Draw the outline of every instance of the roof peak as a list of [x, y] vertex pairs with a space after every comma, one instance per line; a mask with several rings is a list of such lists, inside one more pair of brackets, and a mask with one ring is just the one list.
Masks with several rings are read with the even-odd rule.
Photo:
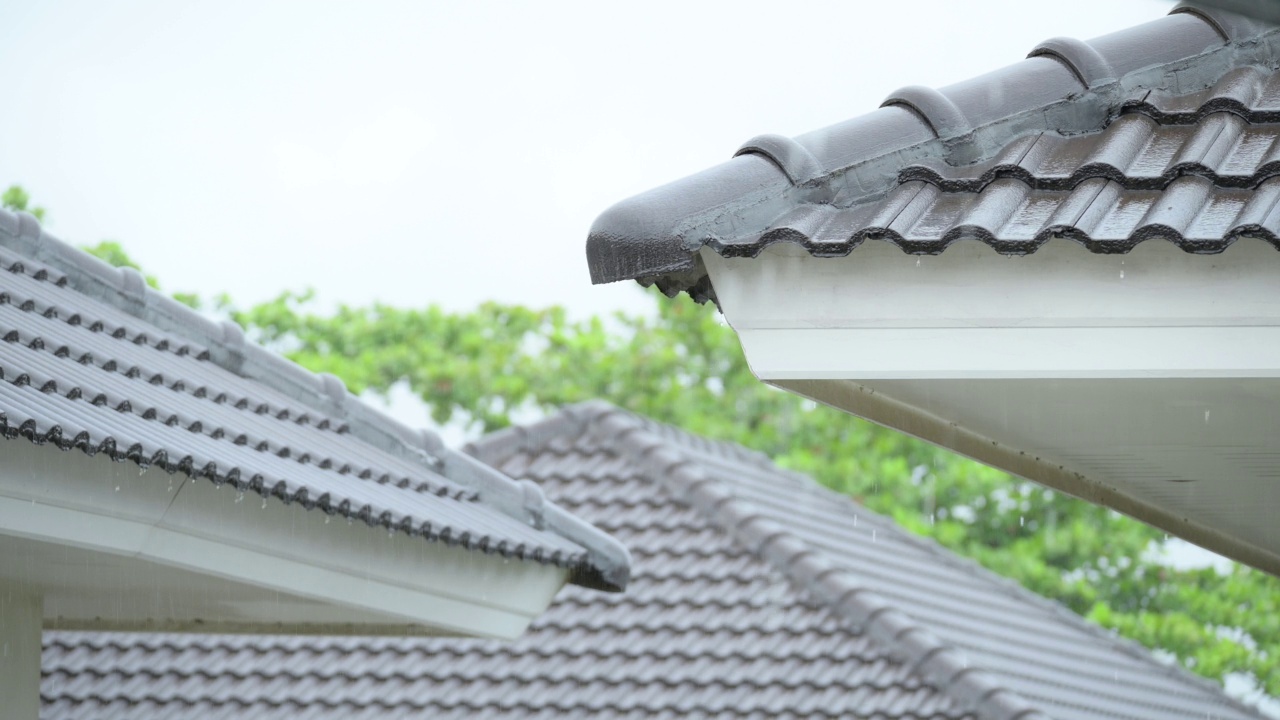
[[[1183, 683], [1220, 694], [1218, 685], [1173, 666], [1157, 663], [1146, 648], [1096, 626], [1065, 607], [942, 547], [934, 540], [912, 534], [888, 519], [813, 481], [809, 476], [779, 468], [768, 456], [732, 442], [712, 440], [651, 419], [600, 399], [570, 405], [538, 421], [494, 432], [468, 444], [464, 450], [484, 462], [499, 465], [520, 452], [536, 452], [558, 439], [592, 435], [623, 451], [647, 477], [730, 536], [794, 585], [813, 596], [832, 614], [866, 632], [944, 692], [986, 720], [1036, 720], [1047, 717], [1036, 704], [1010, 689], [1007, 684], [878, 592], [875, 587], [782, 524], [768, 517], [752, 500], [735, 491], [735, 483], [706, 471], [707, 457], [791, 478], [807, 490], [856, 510], [856, 514], [893, 538], [925, 551], [936, 562], [986, 579], [1007, 597], [1031, 604], [1072, 627], [1081, 630], [1117, 651]], [[1232, 701], [1237, 710], [1254, 714], [1255, 710]]]

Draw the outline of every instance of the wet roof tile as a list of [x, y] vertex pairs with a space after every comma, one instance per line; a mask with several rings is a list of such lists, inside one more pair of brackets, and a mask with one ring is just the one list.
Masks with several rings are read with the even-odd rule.
[[1150, 654], [936, 546], [746, 449], [699, 438], [595, 402], [567, 409], [543, 422], [490, 435], [473, 446], [474, 455], [511, 475], [536, 483], [555, 501], [616, 534], [631, 549], [635, 572], [627, 593], [602, 597], [572, 587], [514, 643], [451, 639], [210, 636], [57, 632], [46, 634], [42, 691], [47, 718], [144, 714], [150, 717], [397, 717], [428, 713], [433, 717], [668, 717], [1073, 718], [1260, 717], [1204, 681], [1157, 662]]
[[[447, 448], [432, 434], [402, 426], [351, 395], [336, 377], [315, 375], [245, 340], [237, 326], [219, 325], [149, 289], [135, 271], [114, 269], [46, 234], [30, 216], [0, 211], [0, 443], [31, 442], [57, 450], [99, 454], [251, 493], [469, 550], [570, 568], [572, 581], [613, 590], [626, 584], [626, 554], [611, 538], [553, 505], [526, 508], [531, 498], [518, 483]], [[542, 513], [545, 527], [530, 522], [530, 512]]]
[[1023, 62], [941, 90], [913, 87], [894, 92], [876, 112], [792, 139], [766, 135], [747, 142], [731, 162], [620, 203], [599, 216], [587, 242], [593, 282], [635, 279], [673, 293], [685, 290], [701, 301], [715, 296], [697, 253], [704, 246], [730, 257], [752, 257], [772, 243], [797, 243], [816, 256], [844, 256], [866, 239], [885, 240], [912, 254], [937, 254], [958, 239], [976, 239], [1005, 254], [1026, 254], [1053, 238], [1068, 238], [1100, 253], [1123, 253], [1149, 238], [1171, 241], [1191, 253], [1219, 253], [1241, 236], [1258, 237], [1280, 247], [1280, 216], [1275, 211], [1275, 178], [1280, 172], [1280, 74], [1276, 70], [1280, 33], [1272, 26], [1216, 10], [1184, 4], [1167, 17], [1088, 42], [1059, 38], [1040, 43]]

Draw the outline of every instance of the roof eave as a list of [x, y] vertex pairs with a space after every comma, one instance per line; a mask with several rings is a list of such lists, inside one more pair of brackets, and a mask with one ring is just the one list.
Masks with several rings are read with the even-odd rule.
[[818, 254], [830, 250], [810, 237], [781, 235], [759, 238], [784, 211], [809, 204], [846, 206], [882, 196], [892, 187], [904, 162], [945, 157], [949, 163], [967, 163], [987, 159], [1017, 133], [1036, 131], [1083, 132], [1097, 130], [1118, 108], [1126, 94], [1175, 79], [1180, 85], [1211, 84], [1237, 62], [1268, 61], [1273, 53], [1266, 43], [1255, 42], [1270, 26], [1220, 10], [1183, 3], [1166, 17], [1087, 42], [1057, 38], [1038, 44], [1022, 62], [941, 90], [909, 86], [890, 94], [880, 110], [794, 139], [763, 135], [746, 142], [732, 161], [616, 204], [597, 219], [588, 237], [587, 252], [592, 281], [600, 283], [629, 279], [657, 285], [669, 294], [698, 285], [700, 300], [716, 295], [694, 264], [697, 250], [705, 245], [728, 257], [753, 256], [769, 243], [792, 241]]
[[[66, 274], [67, 283], [80, 293], [129, 314], [174, 335], [209, 348], [210, 361], [235, 374], [267, 385], [306, 406], [344, 423], [353, 437], [432, 472], [457, 479], [482, 495], [480, 502], [524, 523], [533, 524], [526, 488], [490, 468], [469, 466], [461, 454], [446, 447], [438, 434], [406, 425], [349, 392], [342, 380], [328, 373], [315, 373], [247, 339], [239, 326], [229, 321], [217, 322], [147, 286], [143, 276], [132, 268], [115, 268], [46, 232], [33, 215], [0, 210], [0, 245]], [[575, 520], [551, 502], [539, 503], [537, 515], [558, 519], [547, 527], [587, 549], [591, 566], [574, 570], [570, 581], [598, 589], [621, 591], [629, 574], [629, 558], [616, 540], [597, 529]]]
[[844, 259], [820, 259], [784, 245], [751, 260], [721, 258], [708, 248], [702, 251], [728, 321], [736, 331], [753, 372], [764, 381], [931, 442], [1063, 492], [1107, 506], [1246, 564], [1280, 576], [1280, 546], [1269, 502], [1271, 484], [1259, 462], [1275, 453], [1273, 397], [1280, 391], [1280, 316], [1272, 292], [1280, 255], [1263, 240], [1243, 239], [1210, 261], [1166, 242], [1146, 242], [1124, 257], [1099, 255], [1062, 238], [1023, 258], [1000, 257], [975, 240], [963, 240], [938, 257], [910, 257], [888, 242], [866, 242]]
[[[48, 626], [62, 628], [260, 632], [322, 632], [334, 634], [455, 634], [514, 639], [546, 608], [570, 574], [568, 568], [486, 555], [306, 509], [158, 469], [140, 472], [137, 465], [33, 443], [22, 437], [0, 441], [0, 533], [36, 554], [10, 553], [6, 574], [43, 594]], [[117, 571], [145, 594], [130, 603], [96, 583], [113, 582]]]

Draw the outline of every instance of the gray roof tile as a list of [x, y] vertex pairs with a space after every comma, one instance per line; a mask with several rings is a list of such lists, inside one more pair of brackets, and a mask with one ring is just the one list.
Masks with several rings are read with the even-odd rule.
[[[46, 234], [30, 216], [0, 213], [0, 442], [29, 442], [111, 458], [211, 482], [305, 507], [472, 550], [572, 568], [572, 581], [615, 590], [626, 583], [626, 552], [615, 541], [552, 504], [537, 505], [541, 496], [468, 457], [444, 448], [437, 437], [396, 423], [349, 394], [337, 378], [315, 375], [244, 340], [237, 327], [217, 325], [147, 288], [135, 271], [118, 271]], [[541, 528], [532, 520], [535, 513], [545, 520]]]
[[46, 717], [306, 717], [574, 717], [1163, 718], [1173, 716], [1260, 717], [1224, 696], [1218, 687], [1157, 662], [1145, 651], [1111, 636], [1067, 611], [896, 527], [892, 522], [740, 447], [707, 441], [597, 403], [571, 408], [533, 426], [503, 431], [477, 442], [471, 452], [505, 472], [538, 484], [552, 498], [624, 540], [633, 553], [634, 575], [626, 594], [603, 596], [570, 586], [522, 638], [508, 644], [484, 640], [166, 635], [53, 632], [46, 635], [42, 691]]
[[1146, 239], [1164, 238], [1193, 253], [1218, 253], [1242, 236], [1259, 237], [1280, 248], [1280, 185], [1280, 73], [1275, 72], [1280, 35], [1274, 27], [1220, 11], [1185, 5], [1166, 18], [1087, 42], [1058, 38], [1039, 44], [1023, 62], [941, 90], [913, 87], [893, 92], [877, 112], [792, 139], [766, 135], [747, 142], [731, 162], [623, 202], [600, 215], [588, 240], [588, 258], [594, 282], [636, 279], [672, 294], [685, 290], [700, 301], [715, 297], [696, 252], [704, 246], [730, 257], [753, 257], [773, 242], [797, 243], [816, 256], [843, 256], [866, 240], [885, 240], [912, 254], [936, 254], [959, 239], [976, 239], [1005, 254], [1027, 254], [1054, 238], [1067, 237], [1099, 253], [1124, 253]]

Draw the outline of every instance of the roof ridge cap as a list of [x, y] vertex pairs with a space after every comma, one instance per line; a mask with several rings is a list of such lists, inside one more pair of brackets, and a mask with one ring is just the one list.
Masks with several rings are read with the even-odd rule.
[[515, 424], [485, 435], [464, 445], [463, 451], [487, 463], [501, 463], [518, 452], [537, 448], [557, 437], [585, 431], [590, 425], [609, 415], [616, 415], [627, 418], [632, 424], [696, 450], [729, 460], [776, 471], [782, 474], [796, 475], [811, 483], [812, 478], [780, 467], [766, 454], [732, 441], [710, 438], [651, 418], [601, 399], [593, 399], [563, 406], [551, 415], [531, 423]]
[[610, 412], [626, 412], [604, 400], [590, 400], [562, 407], [549, 415], [534, 422], [515, 424], [489, 433], [468, 442], [462, 447], [461, 451], [489, 465], [498, 465], [519, 452], [538, 448], [559, 437], [582, 432], [594, 418]]
[[[917, 144], [926, 158], [939, 158], [958, 165], [984, 161], [983, 152], [967, 147], [975, 142], [973, 136], [992, 126], [1017, 127], [1017, 132], [1090, 132], [1096, 128], [1087, 118], [1104, 119], [1113, 113], [1123, 95], [1142, 88], [1153, 89], [1173, 74], [1202, 77], [1204, 88], [1211, 87], [1240, 64], [1274, 67], [1277, 61], [1264, 39], [1277, 34], [1280, 28], [1244, 19], [1231, 13], [1183, 2], [1164, 17], [1187, 16], [1200, 20], [1222, 39], [1222, 44], [1183, 57], [1117, 73], [1108, 57], [1095, 46], [1096, 42], [1153, 25], [1163, 17], [1087, 41], [1059, 36], [1037, 44], [1023, 61], [1046, 57], [1062, 64], [1084, 86], [1078, 91], [1038, 105], [1027, 104], [1002, 117], [970, 118], [952, 98], [956, 85], [939, 88], [909, 86], [890, 93], [879, 107], [900, 106], [916, 114], [934, 133], [935, 137]], [[863, 158], [847, 168], [823, 171], [822, 180], [847, 173], [856, 166], [875, 165], [879, 160], [900, 156], [901, 150]], [[1043, 116], [1068, 103], [1072, 111], [1056, 118], [1057, 124], [1052, 126]], [[1020, 64], [1011, 63], [957, 84], [973, 81], [998, 72], [1006, 72]], [[1194, 64], [1196, 73], [1187, 73], [1190, 60], [1202, 58], [1219, 59], [1215, 64], [1204, 60]], [[1079, 112], [1087, 100], [1095, 106], [1091, 114]], [[1035, 120], [1027, 126], [1020, 120]]]
[[696, 461], [649, 428], [639, 418], [624, 411], [610, 414], [600, 420], [602, 427], [635, 457], [642, 469], [676, 497], [739, 542], [799, 588], [815, 596], [832, 614], [866, 631], [942, 692], [965, 708], [991, 720], [1048, 720], [1047, 716], [1020, 695], [1002, 685], [990, 672], [970, 664], [962, 652], [945, 642], [875, 592], [855, 582], [852, 573], [831, 563], [825, 556], [779, 524], [756, 512], [754, 505], [735, 496], [722, 482], [705, 472]]

